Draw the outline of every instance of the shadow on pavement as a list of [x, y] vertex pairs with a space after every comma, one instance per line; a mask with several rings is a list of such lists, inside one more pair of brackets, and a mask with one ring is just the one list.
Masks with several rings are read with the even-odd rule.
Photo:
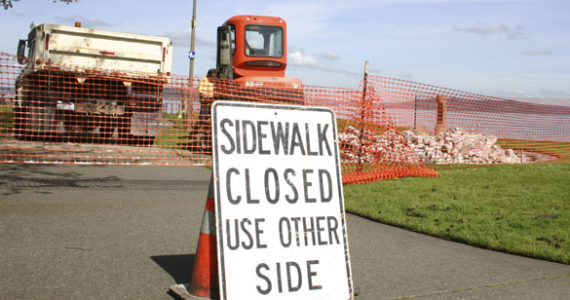
[[156, 256], [152, 256], [151, 259], [165, 271], [170, 274], [177, 284], [189, 284], [192, 276], [192, 271], [195, 254], [189, 254], [187, 255], [172, 255]]

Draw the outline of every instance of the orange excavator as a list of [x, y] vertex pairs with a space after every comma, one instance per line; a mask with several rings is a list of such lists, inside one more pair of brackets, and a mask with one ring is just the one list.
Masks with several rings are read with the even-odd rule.
[[[216, 61], [217, 93], [216, 100], [244, 101], [304, 105], [304, 89], [301, 79], [285, 77], [285, 71], [287, 66], [286, 23], [283, 19], [278, 17], [247, 15], [240, 15], [229, 18], [217, 31], [217, 57]], [[191, 149], [211, 154], [210, 127], [207, 115], [206, 119], [200, 119], [194, 124], [191, 136], [192, 144]]]
[[217, 56], [216, 69], [218, 78], [230, 80], [234, 86], [233, 90], [238, 92], [235, 100], [266, 101], [293, 104], [303, 104], [303, 85], [300, 79], [284, 77], [287, 64], [287, 32], [286, 23], [283, 19], [278, 17], [247, 15], [240, 15], [229, 18], [222, 26], [218, 27], [217, 40]]

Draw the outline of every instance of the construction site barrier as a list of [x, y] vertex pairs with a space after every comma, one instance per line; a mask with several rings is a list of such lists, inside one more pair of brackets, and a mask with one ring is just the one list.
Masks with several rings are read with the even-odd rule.
[[404, 176], [438, 176], [437, 172], [425, 166], [433, 164], [463, 165], [468, 164], [523, 163], [541, 160], [570, 160], [570, 99], [512, 99], [484, 96], [430, 85], [369, 74], [357, 88], [325, 87], [292, 83], [278, 83], [214, 80], [211, 96], [200, 93], [199, 78], [167, 74], [142, 74], [129, 71], [120, 72], [56, 65], [40, 61], [34, 62], [33, 67], [24, 68], [12, 54], [0, 53], [0, 163], [155, 165], [174, 165], [191, 166], [211, 164], [211, 133], [209, 111], [212, 102], [218, 100], [246, 101], [329, 107], [336, 112], [344, 183], [359, 183]]
[[[441, 87], [380, 76], [370, 75], [367, 83], [376, 90], [386, 110], [393, 119], [394, 127], [404, 129], [413, 129], [412, 132], [401, 131], [409, 143], [425, 163], [446, 164], [482, 164], [505, 163], [523, 163], [554, 160], [565, 161], [570, 160], [570, 98], [506, 98], [487, 96]], [[431, 146], [420, 147], [422, 142]]]

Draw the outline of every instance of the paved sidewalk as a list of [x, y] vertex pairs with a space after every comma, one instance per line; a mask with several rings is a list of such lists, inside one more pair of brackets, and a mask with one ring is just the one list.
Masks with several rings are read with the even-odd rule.
[[[167, 293], [169, 285], [189, 282], [211, 170], [204, 168], [137, 166], [64, 166], [0, 165], [0, 234], [2, 238], [0, 250], [0, 299], [172, 299]], [[395, 299], [567, 299], [570, 294], [570, 266], [480, 249], [411, 232], [348, 215], [348, 230], [354, 282], [358, 293], [357, 300]]]

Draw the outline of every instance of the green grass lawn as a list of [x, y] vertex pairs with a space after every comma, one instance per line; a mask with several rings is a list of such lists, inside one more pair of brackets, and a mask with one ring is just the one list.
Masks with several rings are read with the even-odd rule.
[[192, 128], [193, 124], [197, 121], [198, 115], [197, 113], [193, 113], [188, 116], [187, 125], [184, 124], [185, 121], [183, 117], [177, 114], [163, 114], [162, 118], [171, 122], [172, 126], [169, 128], [161, 131], [161, 132], [156, 138], [155, 145], [161, 147], [165, 148], [180, 149], [188, 149], [191, 141], [189, 140], [190, 130], [185, 127]]
[[162, 147], [173, 148], [177, 148], [182, 145], [188, 143], [188, 136], [189, 132], [184, 129], [184, 119], [177, 114], [163, 114], [162, 118], [171, 122], [172, 122], [172, 127], [164, 130], [157, 136], [155, 144]]
[[432, 235], [481, 247], [570, 264], [570, 163], [519, 165], [503, 165], [440, 170], [441, 178], [404, 178], [361, 185], [348, 185], [344, 187], [347, 211], [377, 221]]

